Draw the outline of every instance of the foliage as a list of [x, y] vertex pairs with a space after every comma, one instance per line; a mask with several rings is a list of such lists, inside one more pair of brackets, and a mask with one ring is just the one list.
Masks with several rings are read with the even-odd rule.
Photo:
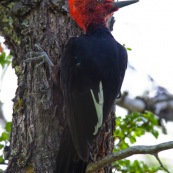
[[[125, 149], [129, 147], [129, 144], [133, 144], [136, 142], [137, 138], [143, 136], [146, 132], [150, 133], [156, 138], [157, 138], [159, 134], [157, 130], [156, 131], [156, 127], [158, 124], [158, 119], [150, 112], [146, 112], [142, 114], [140, 113], [135, 112], [133, 113], [128, 115], [124, 118], [120, 117], [117, 117], [116, 122], [116, 129], [114, 133], [114, 137], [119, 140], [119, 142], [115, 147], [114, 152], [116, 152]], [[122, 172], [123, 173], [155, 173], [160, 170], [163, 170], [159, 167], [155, 166], [149, 166], [143, 162], [141, 161], [136, 160], [132, 162], [132, 161], [125, 159], [113, 163], [113, 167], [118, 171]]]
[[132, 48], [128, 47], [127, 48], [125, 44], [123, 44], [123, 45], [127, 51], [132, 51]]
[[[4, 130], [0, 136], [0, 153], [3, 153], [4, 148], [8, 142], [9, 140], [11, 129], [11, 122], [7, 122]], [[3, 69], [6, 65], [7, 67], [11, 62], [12, 55], [11, 57], [11, 55], [7, 55], [2, 46], [0, 42], [0, 64], [2, 67]], [[0, 164], [4, 164], [5, 162], [5, 160], [2, 154], [0, 156]], [[2, 168], [1, 170], [0, 168], [0, 173], [3, 172]]]
[[[11, 122], [7, 122], [5, 127], [4, 132], [3, 131], [0, 137], [0, 149], [1, 153], [3, 152], [2, 151], [8, 142], [9, 140], [11, 129]], [[3, 155], [0, 155], [0, 164], [4, 163], [5, 161], [3, 157]]]
[[155, 173], [160, 170], [163, 170], [159, 167], [149, 166], [143, 162], [141, 161], [136, 160], [133, 162], [129, 161], [131, 160], [123, 159], [125, 160], [120, 160], [115, 164], [116, 170], [120, 171], [122, 173]]
[[6, 54], [4, 51], [1, 55], [0, 53], [0, 64], [2, 67], [3, 69], [7, 63], [8, 66], [11, 62], [10, 59], [11, 61], [12, 56], [10, 55], [6, 55]]
[[6, 66], [4, 65], [8, 65], [12, 62], [11, 61], [12, 56], [10, 55], [6, 55], [6, 54], [3, 50], [2, 46], [0, 44], [0, 64], [2, 67], [3, 68]]

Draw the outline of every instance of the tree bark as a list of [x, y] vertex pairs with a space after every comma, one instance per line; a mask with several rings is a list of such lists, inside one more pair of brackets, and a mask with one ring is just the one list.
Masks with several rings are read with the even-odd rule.
[[[56, 158], [59, 148], [62, 133], [66, 124], [65, 117], [65, 107], [63, 101], [63, 96], [59, 78], [59, 67], [61, 55], [66, 44], [71, 37], [81, 34], [81, 31], [75, 23], [71, 19], [67, 11], [67, 2], [63, 0], [22, 0], [18, 1], [4, 0], [0, 0], [0, 33], [6, 38], [6, 44], [10, 49], [14, 58], [12, 64], [18, 78], [18, 86], [14, 100], [12, 127], [10, 142], [11, 152], [8, 167], [6, 172], [11, 173], [54, 173], [57, 162], [56, 164]], [[91, 151], [94, 159], [98, 160], [111, 153], [113, 149], [113, 131], [115, 126], [114, 115], [110, 114], [96, 141], [93, 150]], [[33, 61], [29, 62], [25, 61], [26, 55], [29, 52], [34, 50], [34, 44], [39, 44], [47, 53], [55, 65], [57, 64], [54, 69], [50, 70], [48, 64], [44, 63], [38, 67], [39, 61]], [[105, 168], [105, 173], [111, 172], [111, 167], [110, 165]]]

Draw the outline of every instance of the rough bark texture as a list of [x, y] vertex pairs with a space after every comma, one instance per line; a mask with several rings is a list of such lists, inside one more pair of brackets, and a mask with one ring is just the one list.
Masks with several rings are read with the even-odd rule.
[[[56, 155], [57, 155], [62, 133], [65, 126], [65, 120], [63, 98], [59, 80], [59, 73], [58, 68], [53, 69], [53, 76], [54, 82], [52, 82], [51, 73], [47, 64], [45, 63], [38, 67], [39, 62], [37, 61], [28, 62], [24, 61], [27, 53], [34, 50], [34, 44], [38, 44], [46, 51], [53, 62], [58, 67], [63, 49], [70, 37], [79, 35], [81, 31], [75, 23], [71, 20], [67, 11], [67, 3], [62, 0], [22, 0], [18, 1], [4, 0], [5, 1], [0, 0], [0, 34], [4, 36], [6, 40], [6, 44], [10, 49], [14, 57], [13, 62], [13, 66], [18, 77], [18, 86], [14, 100], [12, 128], [10, 143], [11, 147], [11, 154], [8, 167], [6, 172], [11, 173], [54, 173], [56, 162]], [[114, 127], [114, 116], [112, 113], [101, 131], [94, 148], [92, 152], [95, 159], [99, 159], [112, 152], [113, 146], [113, 140], [112, 136]], [[105, 173], [111, 172], [110, 165], [105, 169]]]

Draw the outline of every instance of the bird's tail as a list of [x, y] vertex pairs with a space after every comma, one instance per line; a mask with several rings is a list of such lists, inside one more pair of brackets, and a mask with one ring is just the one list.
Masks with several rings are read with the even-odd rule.
[[69, 130], [65, 130], [64, 134], [62, 135], [63, 137], [59, 150], [56, 162], [56, 172], [54, 173], [85, 173], [86, 168], [87, 164], [87, 162], [82, 161], [78, 156], [70, 134]]

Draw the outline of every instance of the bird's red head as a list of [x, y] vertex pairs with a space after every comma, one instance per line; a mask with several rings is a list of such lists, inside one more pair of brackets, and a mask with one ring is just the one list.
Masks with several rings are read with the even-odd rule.
[[106, 25], [105, 22], [108, 17], [114, 12], [118, 10], [120, 8], [133, 3], [138, 2], [138, 0], [125, 1], [119, 2], [114, 2], [114, 0], [68, 0], [70, 13], [72, 17], [83, 30], [86, 31], [88, 27], [91, 23], [98, 24], [102, 24]]
[[69, 5], [70, 13], [72, 17], [83, 30], [86, 31], [89, 24], [93, 23], [103, 23], [114, 11], [118, 10], [118, 8], [114, 8], [113, 5], [113, 0], [68, 0]]

